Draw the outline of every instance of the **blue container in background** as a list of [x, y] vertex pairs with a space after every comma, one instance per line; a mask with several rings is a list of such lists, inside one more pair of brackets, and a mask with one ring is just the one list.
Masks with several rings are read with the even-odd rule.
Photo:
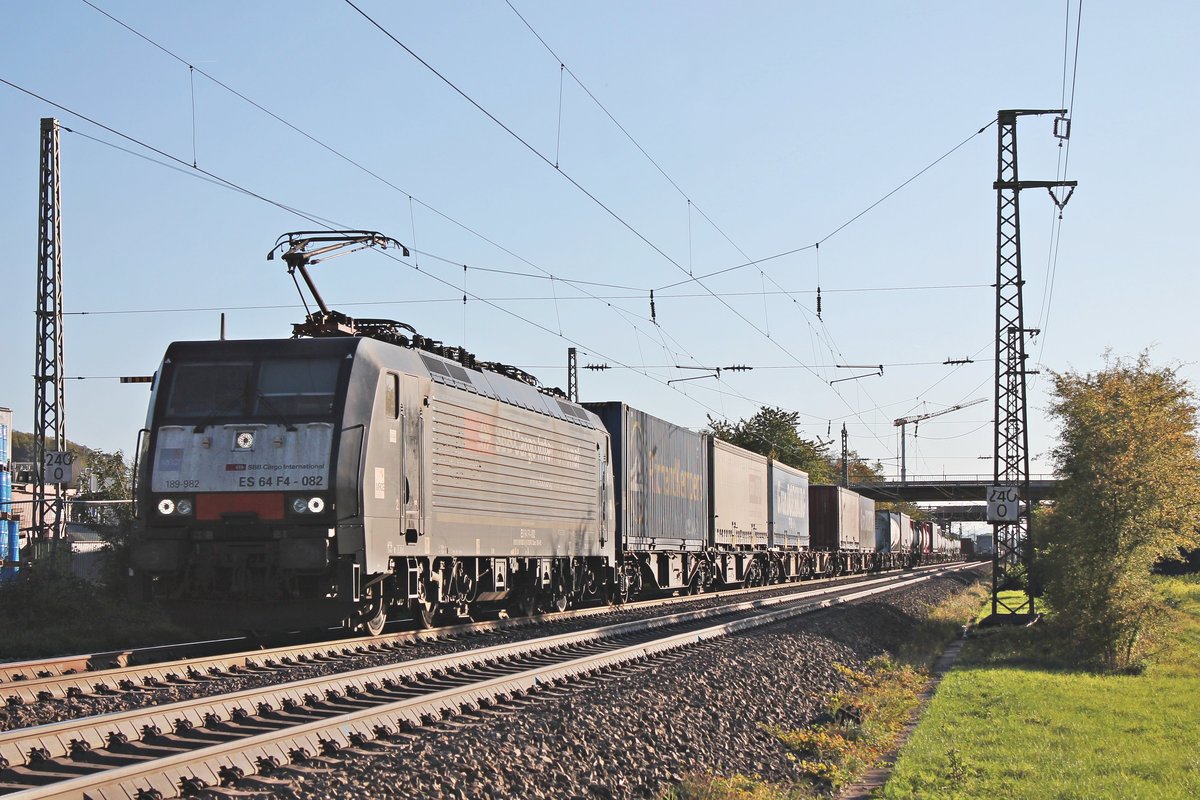
[[0, 408], [0, 562], [5, 565], [0, 571], [0, 581], [12, 577], [17, 571], [15, 564], [19, 558], [18, 522], [13, 516], [11, 458], [11, 433], [12, 411], [7, 408]]

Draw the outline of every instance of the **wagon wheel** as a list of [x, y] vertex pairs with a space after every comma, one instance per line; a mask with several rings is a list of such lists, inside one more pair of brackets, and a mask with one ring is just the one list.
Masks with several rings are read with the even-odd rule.
[[570, 606], [570, 599], [565, 590], [560, 587], [553, 594], [551, 600], [551, 606], [553, 611], [560, 612], [565, 612]]

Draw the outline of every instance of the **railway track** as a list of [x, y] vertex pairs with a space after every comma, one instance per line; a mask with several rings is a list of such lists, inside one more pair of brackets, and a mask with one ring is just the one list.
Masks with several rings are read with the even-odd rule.
[[532, 692], [565, 690], [567, 682], [596, 676], [627, 663], [663, 657], [712, 639], [834, 605], [901, 588], [972, 565], [953, 566], [870, 579], [848, 586], [803, 587], [787, 594], [750, 599], [732, 598], [718, 606], [408, 661], [170, 704], [0, 733], [0, 755], [8, 764], [0, 773], [0, 792], [23, 798], [148, 798], [192, 794], [235, 796], [237, 791], [274, 789], [358, 753], [377, 753], [392, 747], [414, 727], [465, 724], [473, 717], [509, 712]]
[[[672, 605], [721, 602], [725, 599], [777, 593], [801, 586], [815, 588], [851, 585], [878, 578], [873, 575], [856, 575], [839, 578], [727, 591], [708, 595], [664, 598], [631, 603], [619, 609], [595, 607], [538, 617], [491, 620], [417, 631], [401, 631], [373, 637], [357, 637], [247, 650], [228, 649], [245, 646], [246, 639], [233, 638], [0, 664], [0, 694], [9, 705], [38, 703], [56, 699], [79, 700], [88, 696], [107, 696], [131, 692], [146, 692], [174, 686], [188, 686], [246, 674], [266, 675], [307, 664], [329, 664], [356, 659], [394, 656], [416, 644], [594, 617], [617, 617]], [[912, 572], [888, 574], [921, 574], [939, 567], [922, 567]]]

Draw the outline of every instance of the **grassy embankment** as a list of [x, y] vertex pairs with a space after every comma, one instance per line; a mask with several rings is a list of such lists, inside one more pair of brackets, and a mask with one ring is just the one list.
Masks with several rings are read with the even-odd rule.
[[[1074, 669], [1053, 624], [983, 630], [969, 640], [905, 748], [891, 780], [876, 796], [888, 798], [1030, 798], [1200, 798], [1200, 704], [1200, 576], [1160, 579], [1159, 587], [1173, 609], [1171, 641], [1141, 675], [1099, 675]], [[793, 800], [830, 795], [884, 752], [889, 734], [911, 705], [913, 684], [905, 666], [877, 664], [889, 678], [862, 681], [857, 696], [833, 700], [864, 710], [863, 725], [845, 724], [806, 731], [776, 732], [809, 771], [809, 783], [787, 787], [773, 786], [745, 776], [693, 778], [670, 794], [679, 800]], [[904, 683], [905, 691], [880, 695], [872, 684]], [[921, 650], [920, 644], [900, 657], [911, 661]], [[984, 606], [978, 593], [968, 600]], [[990, 605], [977, 612], [980, 618], [990, 612]], [[876, 697], [885, 697], [880, 709]]]
[[115, 649], [189, 640], [190, 633], [172, 624], [159, 609], [152, 606], [127, 603], [106, 590], [53, 569], [35, 568], [34, 572], [20, 576], [17, 580], [0, 585], [0, 659], [21, 660], [48, 656], [110, 651]]
[[1172, 607], [1173, 620], [1171, 641], [1141, 675], [1098, 675], [1076, 670], [1057, 644], [1053, 625], [983, 631], [964, 648], [954, 670], [945, 678], [882, 795], [888, 798], [1194, 798], [1200, 796], [1200, 704], [1200, 577], [1160, 579], [1158, 585]]
[[725, 776], [695, 775], [667, 793], [668, 800], [798, 800], [829, 796], [880, 762], [895, 746], [898, 738], [919, 702], [918, 696], [929, 683], [929, 668], [948, 643], [961, 634], [961, 627], [974, 618], [988, 591], [981, 585], [976, 585], [930, 611], [913, 629], [898, 652], [870, 661], [862, 672], [838, 667], [850, 681], [852, 689], [825, 701], [834, 721], [801, 730], [771, 729], [793, 756], [804, 778], [792, 786], [776, 786], [746, 775]]

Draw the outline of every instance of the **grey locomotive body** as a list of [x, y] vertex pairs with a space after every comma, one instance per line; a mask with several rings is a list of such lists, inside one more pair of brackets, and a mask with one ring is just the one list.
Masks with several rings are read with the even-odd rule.
[[598, 595], [612, 580], [615, 549], [612, 532], [612, 481], [608, 435], [595, 415], [500, 373], [469, 369], [439, 355], [364, 337], [332, 337], [284, 340], [185, 342], [171, 345], [156, 378], [140, 461], [134, 564], [152, 594], [189, 603], [217, 598], [248, 627], [315, 626], [349, 620], [360, 629], [379, 630], [388, 612], [411, 614], [429, 622], [465, 609], [500, 604], [528, 613], [538, 607], [560, 607]]

